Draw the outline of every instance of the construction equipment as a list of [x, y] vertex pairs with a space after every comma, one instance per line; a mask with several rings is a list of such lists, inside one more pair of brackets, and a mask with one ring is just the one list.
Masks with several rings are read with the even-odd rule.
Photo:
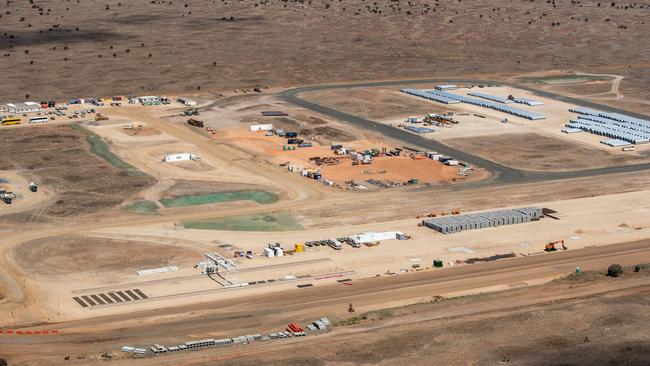
[[351, 313], [355, 312], [355, 310], [352, 303], [349, 303], [348, 312]]
[[443, 126], [451, 124], [458, 124], [458, 121], [457, 121], [452, 118], [451, 117], [438, 114], [432, 114], [430, 113], [425, 116], [424, 121], [423, 119], [424, 124], [430, 125]]
[[181, 116], [188, 116], [199, 115], [199, 110], [196, 108], [190, 108], [182, 112]]
[[108, 117], [103, 115], [100, 113], [96, 113], [95, 120], [96, 121], [101, 121], [110, 119]]
[[193, 118], [189, 118], [187, 121], [188, 124], [192, 126], [203, 128], [204, 126], [204, 125], [203, 121], [198, 120]]
[[556, 245], [560, 244], [562, 248], [562, 250], [566, 250], [568, 249], [566, 245], [565, 244], [564, 240], [558, 240], [549, 243], [545, 245], [545, 247], [544, 251], [547, 252], [553, 252], [558, 250], [556, 247]]

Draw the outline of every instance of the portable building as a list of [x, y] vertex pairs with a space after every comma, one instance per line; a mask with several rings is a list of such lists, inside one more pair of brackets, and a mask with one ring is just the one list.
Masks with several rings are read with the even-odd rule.
[[256, 125], [251, 125], [249, 128], [251, 132], [264, 131], [272, 131], [273, 129], [273, 125], [271, 124], [258, 124]]
[[269, 257], [274, 257], [275, 255], [275, 251], [273, 249], [269, 248], [264, 248], [264, 256]]
[[194, 154], [190, 153], [177, 153], [173, 154], [165, 154], [164, 157], [163, 161], [166, 162], [172, 162], [183, 161], [196, 160], [197, 158], [198, 157]]
[[185, 105], [186, 106], [196, 106], [197, 104], [198, 103], [194, 100], [190, 99], [186, 97], [180, 97], [176, 100], [180, 103]]
[[274, 255], [278, 257], [282, 257], [284, 252], [282, 248], [280, 247], [275, 247], [274, 250]]
[[138, 97], [137, 100], [138, 102], [144, 105], [149, 104], [154, 104], [162, 102], [160, 96], [140, 96], [142, 97]]
[[13, 114], [30, 113], [35, 112], [39, 112], [41, 109], [40, 103], [28, 101], [23, 103], [8, 103], [0, 106], [0, 112], [7, 112]]
[[387, 232], [366, 232], [351, 236], [350, 238], [354, 244], [361, 244], [373, 242], [386, 240], [395, 239], [400, 235], [404, 235], [403, 233], [396, 231], [391, 231]]
[[456, 90], [460, 88], [456, 85], [452, 84], [440, 84], [442, 85], [437, 85], [436, 84], [435, 89], [441, 91], [452, 90]]

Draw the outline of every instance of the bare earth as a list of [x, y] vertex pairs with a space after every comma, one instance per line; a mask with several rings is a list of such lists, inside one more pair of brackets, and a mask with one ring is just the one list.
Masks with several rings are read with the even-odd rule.
[[[428, 159], [380, 157], [370, 166], [353, 166], [348, 158], [320, 170], [324, 177], [338, 182], [418, 178], [423, 185], [360, 192], [324, 184], [289, 171], [287, 164], [318, 170], [313, 157], [334, 157], [331, 142], [358, 150], [402, 147], [404, 143], [379, 135], [376, 128], [358, 129], [323, 113], [287, 103], [280, 93], [296, 86], [394, 79], [475, 79], [518, 83], [650, 115], [650, 51], [647, 46], [649, 4], [626, 0], [600, 3], [585, 1], [326, 1], [115, 1], [8, 1], [0, 7], [1, 103], [123, 95], [164, 95], [172, 99], [171, 105], [96, 107], [110, 119], [84, 126], [108, 143], [113, 154], [145, 174], [132, 174], [91, 153], [85, 135], [62, 118], [36, 125], [0, 126], [0, 177], [26, 198], [0, 208], [0, 357], [13, 365], [331, 365], [650, 365], [647, 325], [650, 320], [650, 271], [645, 264], [635, 273], [630, 265], [650, 263], [649, 170], [560, 180], [535, 180], [544, 173], [511, 172], [498, 177], [476, 166], [468, 178], [459, 177], [459, 170]], [[543, 105], [520, 107], [545, 113], [544, 121], [528, 121], [485, 108], [468, 105], [447, 106], [402, 95], [393, 87], [356, 87], [305, 94], [311, 101], [385, 124], [403, 123], [406, 116], [454, 111], [459, 123], [422, 135], [512, 167], [542, 171], [578, 170], [648, 162], [650, 143], [629, 153], [603, 146], [597, 136], [586, 134], [565, 135], [559, 131], [572, 116], [569, 103], [542, 97]], [[418, 225], [422, 214], [460, 208], [464, 212], [531, 205], [556, 209], [555, 216], [528, 223], [444, 235]], [[293, 321], [303, 324], [325, 315], [337, 324], [327, 332], [282, 340], [137, 357], [120, 351], [123, 345], [177, 344], [192, 340], [278, 331]], [[162, 197], [243, 190], [267, 190], [279, 199], [264, 205], [238, 201], [170, 209], [139, 201], [148, 215], [121, 209], [135, 200], [156, 202]], [[251, 216], [273, 219], [271, 212], [297, 222], [291, 230], [267, 232], [187, 229], [185, 222]], [[294, 244], [369, 231], [402, 230], [412, 238], [335, 251], [324, 245], [293, 253]], [[224, 288], [215, 276], [203, 276], [195, 265], [207, 251], [234, 257], [235, 250], [253, 250], [252, 258], [236, 256], [242, 287]], [[139, 287], [148, 295], [136, 301], [81, 306], [72, 297], [124, 289]], [[287, 150], [287, 139], [247, 130], [255, 122], [297, 132], [314, 146]], [[206, 128], [188, 126], [178, 95], [196, 98]], [[532, 92], [503, 84], [490, 87], [490, 94], [530, 97]], [[174, 164], [161, 161], [164, 153], [195, 152], [201, 159]], [[466, 265], [461, 259], [513, 252], [516, 258]], [[288, 249], [283, 257], [264, 257], [261, 251], [276, 240]], [[139, 276], [136, 270], [178, 265], [178, 271]], [[545, 243], [563, 239], [570, 249], [544, 254]], [[619, 279], [603, 276], [612, 262], [627, 266]], [[261, 117], [263, 110], [284, 110], [288, 117]], [[37, 195], [24, 191], [32, 178], [41, 185]], [[434, 259], [443, 260], [445, 269], [431, 268]], [[127, 123], [144, 124], [142, 129], [122, 129]], [[546, 77], [563, 79], [544, 83]]]
[[[318, 337], [300, 344], [300, 353], [267, 349], [260, 355], [247, 354], [221, 357], [222, 364], [236, 366], [255, 365], [261, 362], [268, 365], [327, 365], [334, 364], [357, 365], [402, 365], [406, 362], [416, 365], [440, 364], [451, 365], [598, 365], [605, 364], [628, 365], [642, 365], [650, 362], [650, 350], [645, 341], [648, 336], [646, 328], [638, 326], [650, 320], [648, 285], [610, 293], [596, 298], [580, 297], [574, 299], [548, 302], [532, 306], [515, 307], [502, 311], [479, 311], [492, 302], [500, 301], [513, 302], [531, 298], [541, 291], [560, 294], [570, 288], [576, 288], [575, 292], [612, 286], [623, 281], [634, 281], [649, 274], [631, 274], [625, 279], [605, 279], [602, 271], [584, 274], [575, 279], [542, 286], [496, 294], [477, 295], [471, 298], [459, 298], [399, 308], [381, 310], [359, 315], [363, 319], [358, 325], [336, 331], [337, 337]], [[452, 318], [436, 318], [452, 309], [459, 310], [469, 306], [478, 310], [476, 314]]]
[[611, 154], [605, 151], [534, 133], [527, 133], [523, 134], [513, 134], [495, 135], [488, 138], [480, 137], [460, 138], [445, 140], [449, 145], [506, 165], [526, 170], [538, 170], [542, 171], [555, 170], [559, 171], [566, 170], [576, 170], [627, 164], [636, 164], [644, 162], [648, 159], [634, 155]]
[[27, 172], [35, 177], [39, 183], [55, 192], [57, 196], [48, 206], [34, 210], [7, 216], [3, 219], [10, 221], [42, 221], [52, 217], [64, 217], [94, 212], [117, 205], [126, 198], [147, 187], [153, 183], [153, 179], [147, 176], [134, 176], [121, 169], [115, 168], [101, 158], [91, 153], [82, 133], [65, 125], [56, 126], [39, 126], [39, 128], [18, 128], [0, 131], [0, 138], [3, 142], [0, 146], [0, 169], [15, 169]]
[[109, 272], [133, 272], [140, 269], [155, 268], [171, 265], [194, 265], [202, 256], [201, 252], [182, 247], [176, 247], [145, 242], [76, 236], [56, 237], [28, 242], [18, 247], [14, 253], [15, 260], [25, 269], [29, 268], [29, 272], [42, 276], [100, 273]]
[[634, 1], [617, 1], [616, 6], [563, 2], [550, 3], [508, 2], [498, 6], [479, 0], [443, 3], [424, 2], [398, 3], [385, 1], [369, 4], [360, 0], [347, 0], [333, 4], [321, 0], [311, 2], [252, 1], [236, 2], [146, 2], [99, 4], [92, 2], [50, 2], [33, 6], [28, 2], [15, 2], [3, 7], [3, 35], [0, 39], [0, 48], [9, 55], [0, 60], [4, 88], [0, 99], [23, 99], [26, 93], [37, 99], [78, 96], [147, 93], [152, 90], [185, 92], [218, 88], [243, 88], [257, 85], [291, 85], [348, 80], [506, 73], [579, 68], [592, 73], [601, 69], [630, 76], [624, 82], [624, 90], [647, 97], [648, 59], [646, 40], [650, 25], [647, 21], [647, 5], [630, 6]]

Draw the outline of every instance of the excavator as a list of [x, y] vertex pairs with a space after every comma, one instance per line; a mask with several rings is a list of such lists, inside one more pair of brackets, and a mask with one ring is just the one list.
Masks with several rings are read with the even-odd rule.
[[568, 249], [566, 245], [565, 244], [564, 240], [558, 240], [549, 243], [545, 245], [545, 247], [544, 251], [547, 252], [553, 252], [558, 250], [558, 248], [556, 248], [556, 245], [561, 245], [563, 251]]

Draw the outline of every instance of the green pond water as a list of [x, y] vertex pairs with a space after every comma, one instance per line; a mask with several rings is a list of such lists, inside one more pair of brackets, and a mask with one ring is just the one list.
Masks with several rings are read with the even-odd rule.
[[229, 217], [223, 218], [204, 220], [184, 221], [180, 223], [187, 229], [217, 230], [234, 231], [291, 231], [304, 229], [289, 212], [277, 212], [275, 213], [259, 214]]
[[253, 201], [260, 204], [265, 204], [272, 203], [277, 201], [277, 197], [269, 192], [259, 191], [243, 191], [241, 192], [226, 192], [197, 195], [191, 195], [162, 199], [160, 201], [163, 206], [167, 208], [178, 207], [183, 207], [224, 202], [240, 201], [243, 200]]
[[91, 152], [105, 160], [116, 168], [127, 170], [131, 175], [142, 176], [146, 174], [124, 161], [111, 151], [109, 146], [102, 138], [91, 131], [77, 124], [71, 124], [70, 127], [76, 130], [83, 132], [86, 136], [86, 141], [89, 143]]
[[157, 209], [158, 211], [158, 205], [153, 201], [144, 200], [140, 200], [132, 203], [131, 205], [127, 206], [127, 210], [134, 213], [143, 214], [158, 214]]

